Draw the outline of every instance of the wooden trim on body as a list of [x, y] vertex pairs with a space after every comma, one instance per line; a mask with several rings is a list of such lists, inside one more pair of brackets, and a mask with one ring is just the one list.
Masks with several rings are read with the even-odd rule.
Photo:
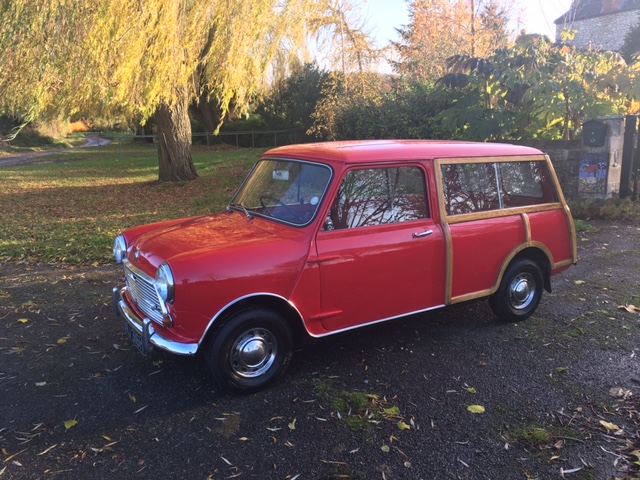
[[443, 211], [445, 220], [448, 224], [455, 224], [467, 222], [512, 216], [517, 215], [524, 215], [534, 213], [558, 210], [563, 210], [563, 204], [556, 202], [529, 206], [499, 209], [462, 214], [450, 215]]
[[[499, 287], [505, 272], [512, 260], [522, 251], [528, 248], [536, 248], [542, 251], [546, 256], [549, 261], [552, 270], [564, 267], [571, 263], [571, 260], [563, 261], [564, 262], [554, 263], [552, 255], [548, 248], [544, 245], [538, 242], [529, 241], [520, 245], [516, 248], [508, 255], [501, 268], [496, 282], [492, 288], [454, 297], [449, 297], [451, 302], [446, 305], [460, 303], [485, 297], [493, 294], [497, 291]], [[451, 285], [447, 284], [447, 288], [449, 292]], [[530, 236], [530, 232], [526, 235]]]

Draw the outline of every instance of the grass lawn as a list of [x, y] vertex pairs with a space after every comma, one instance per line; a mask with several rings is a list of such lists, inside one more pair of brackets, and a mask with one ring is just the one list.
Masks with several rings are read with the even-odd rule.
[[194, 145], [193, 152], [194, 163], [201, 178], [189, 183], [159, 183], [157, 161], [153, 147], [133, 144], [119, 146], [114, 144], [97, 149], [82, 149], [43, 158], [40, 164], [4, 168], [0, 170], [0, 261], [23, 261], [31, 263], [103, 264], [113, 262], [111, 250], [114, 237], [124, 229], [141, 224], [170, 219], [217, 212], [223, 209], [263, 150], [216, 150]]

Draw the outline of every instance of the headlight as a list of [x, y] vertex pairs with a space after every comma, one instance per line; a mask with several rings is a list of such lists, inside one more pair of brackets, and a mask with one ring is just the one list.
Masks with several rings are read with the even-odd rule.
[[157, 273], [155, 281], [157, 290], [160, 297], [164, 302], [168, 303], [172, 303], [174, 299], [174, 281], [172, 273], [170, 267], [165, 263], [159, 266]]
[[115, 240], [113, 248], [113, 252], [115, 259], [117, 263], [122, 263], [126, 256], [127, 246], [124, 237], [120, 234]]

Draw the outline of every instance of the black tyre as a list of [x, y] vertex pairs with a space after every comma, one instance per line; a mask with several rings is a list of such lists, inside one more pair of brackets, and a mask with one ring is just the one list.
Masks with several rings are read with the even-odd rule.
[[536, 262], [528, 259], [521, 259], [514, 262], [507, 268], [499, 288], [489, 299], [489, 304], [493, 312], [499, 317], [506, 321], [515, 322], [524, 320], [534, 313], [541, 299], [543, 288], [543, 277], [541, 269]]
[[293, 339], [291, 331], [283, 317], [272, 310], [260, 308], [241, 311], [231, 316], [216, 333], [206, 354], [206, 362], [216, 384], [226, 390], [238, 393], [248, 393], [262, 389], [282, 375], [290, 362], [293, 346]]

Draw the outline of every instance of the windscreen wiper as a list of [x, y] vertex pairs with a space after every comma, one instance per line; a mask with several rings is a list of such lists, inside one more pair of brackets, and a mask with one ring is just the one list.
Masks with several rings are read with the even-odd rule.
[[229, 203], [228, 207], [227, 208], [228, 212], [230, 209], [230, 207], [237, 207], [241, 208], [248, 219], [253, 219], [253, 217], [247, 208], [241, 203]]

